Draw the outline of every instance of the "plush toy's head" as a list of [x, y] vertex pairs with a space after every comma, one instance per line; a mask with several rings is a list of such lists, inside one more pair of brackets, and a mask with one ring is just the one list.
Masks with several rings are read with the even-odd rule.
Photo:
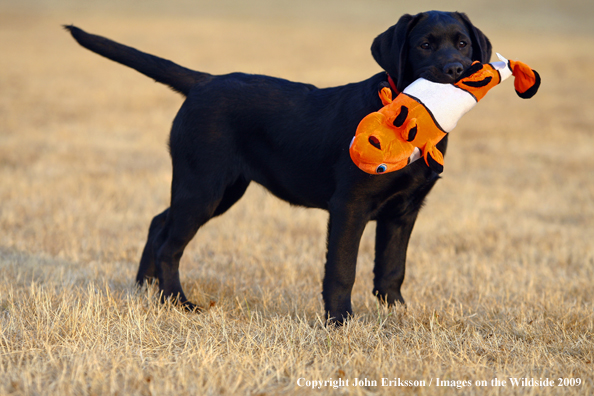
[[350, 148], [351, 157], [358, 167], [364, 171], [371, 174], [378, 174], [395, 171], [402, 168], [408, 164], [410, 155], [415, 148], [412, 144], [402, 139], [394, 139], [394, 129], [387, 127], [387, 116], [379, 112], [374, 112], [365, 117], [359, 125], [358, 129], [370, 132], [368, 133], [363, 133], [359, 136], [353, 137]]

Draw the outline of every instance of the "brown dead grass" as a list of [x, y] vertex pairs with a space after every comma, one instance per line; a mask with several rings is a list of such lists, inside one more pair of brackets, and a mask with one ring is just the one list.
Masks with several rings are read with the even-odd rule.
[[[150, 218], [167, 206], [171, 170], [165, 144], [169, 125], [182, 99], [162, 86], [78, 47], [58, 25], [69, 22], [197, 69], [218, 73], [241, 71], [269, 74], [326, 86], [364, 79], [378, 70], [367, 50], [372, 39], [404, 12], [451, 7], [430, 1], [414, 6], [376, 2], [287, 2], [217, 3], [175, 2], [177, 12], [160, 3], [106, 2], [88, 5], [65, 1], [50, 3], [31, 1], [0, 4], [0, 363], [0, 394], [322, 394], [332, 389], [311, 390], [297, 385], [298, 378], [309, 380], [349, 379], [351, 385], [336, 392], [351, 394], [392, 394], [394, 387], [352, 387], [353, 378], [424, 380], [428, 386], [399, 389], [406, 394], [450, 394], [451, 387], [435, 387], [435, 378], [472, 381], [473, 385], [456, 391], [461, 394], [594, 394], [594, 323], [592, 281], [594, 277], [594, 101], [593, 97], [594, 33], [586, 22], [593, 9], [587, 2], [499, 2], [487, 11], [474, 2], [456, 3], [491, 37], [496, 50], [534, 66], [544, 78], [541, 92], [529, 102], [516, 99], [509, 85], [494, 90], [452, 133], [444, 176], [430, 195], [413, 234], [404, 289], [409, 309], [385, 310], [372, 297], [373, 224], [363, 237], [353, 301], [357, 316], [343, 329], [327, 329], [320, 325], [326, 213], [291, 207], [254, 185], [232, 211], [205, 226], [187, 250], [182, 266], [184, 287], [192, 300], [210, 307], [205, 314], [191, 315], [155, 302], [154, 290], [135, 291], [133, 279]], [[510, 387], [509, 378], [580, 378], [581, 386], [544, 388]], [[493, 378], [508, 379], [506, 388], [490, 386]], [[489, 386], [474, 386], [483, 379]]]

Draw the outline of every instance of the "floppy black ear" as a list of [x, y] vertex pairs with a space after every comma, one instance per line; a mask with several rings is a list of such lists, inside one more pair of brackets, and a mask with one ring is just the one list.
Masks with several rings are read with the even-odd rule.
[[490, 61], [492, 53], [492, 46], [488, 38], [477, 28], [473, 25], [467, 15], [464, 13], [456, 12], [457, 16], [462, 20], [471, 35], [473, 54], [473, 60], [477, 60], [482, 63], [487, 63]]
[[383, 33], [376, 37], [371, 47], [372, 54], [377, 63], [390, 75], [395, 82], [399, 92], [406, 88], [403, 86], [405, 78], [406, 68], [408, 53], [408, 46], [407, 41], [409, 33], [419, 20], [422, 14], [418, 14], [414, 16], [406, 14], [400, 18], [398, 22]]

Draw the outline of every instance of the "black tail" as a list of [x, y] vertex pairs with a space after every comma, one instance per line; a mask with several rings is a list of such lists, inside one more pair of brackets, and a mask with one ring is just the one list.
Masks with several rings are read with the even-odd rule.
[[168, 85], [174, 90], [182, 94], [187, 95], [190, 90], [195, 84], [208, 80], [212, 75], [187, 69], [168, 60], [164, 59], [139, 51], [135, 49], [115, 42], [100, 36], [90, 34], [72, 25], [63, 25], [72, 35], [79, 44], [92, 51], [107, 58], [132, 68], [142, 73], [158, 82]]

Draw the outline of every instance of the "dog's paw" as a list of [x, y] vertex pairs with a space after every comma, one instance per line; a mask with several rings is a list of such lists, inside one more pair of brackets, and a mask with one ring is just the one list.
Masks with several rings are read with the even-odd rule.
[[353, 316], [352, 312], [346, 312], [344, 313], [337, 313], [333, 315], [329, 313], [327, 313], [326, 320], [326, 324], [325, 322], [326, 327], [341, 327], [345, 325]]
[[188, 301], [181, 303], [180, 304], [184, 311], [194, 313], [200, 313], [204, 311], [204, 309], [200, 306], [195, 304]]

